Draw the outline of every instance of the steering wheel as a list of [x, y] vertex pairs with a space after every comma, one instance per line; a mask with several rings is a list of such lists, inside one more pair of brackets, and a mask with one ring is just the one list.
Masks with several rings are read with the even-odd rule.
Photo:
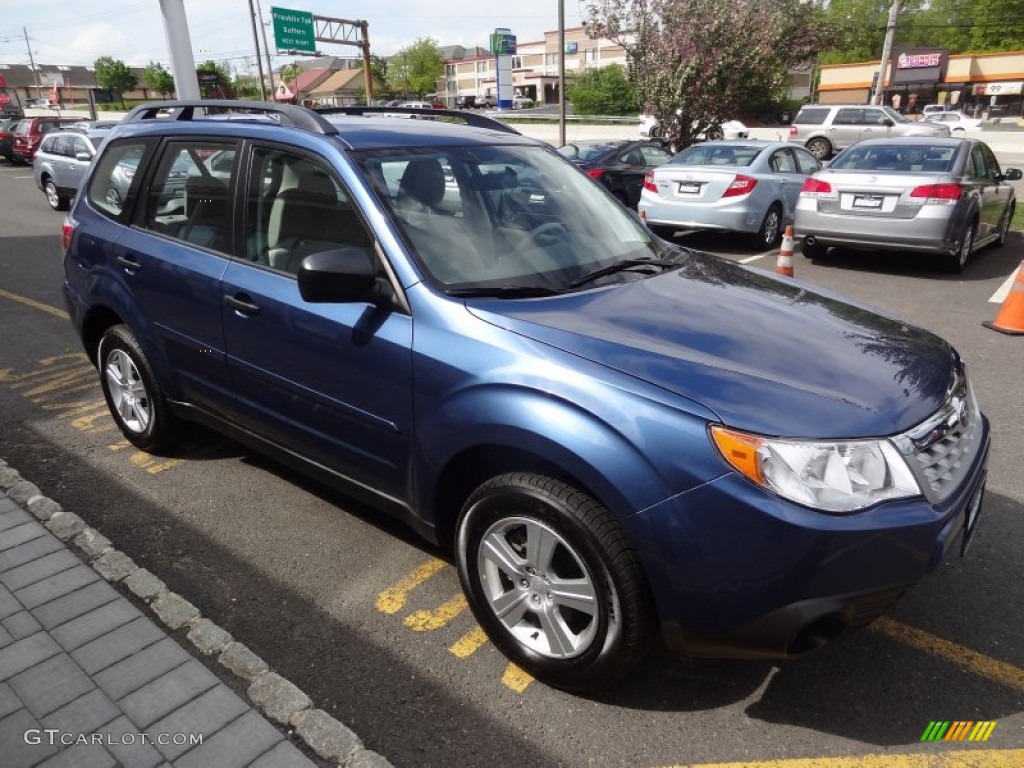
[[539, 245], [543, 245], [542, 238], [545, 238], [552, 242], [557, 235], [565, 232], [565, 228], [560, 222], [546, 222], [531, 230], [528, 234], [529, 240], [535, 242]]

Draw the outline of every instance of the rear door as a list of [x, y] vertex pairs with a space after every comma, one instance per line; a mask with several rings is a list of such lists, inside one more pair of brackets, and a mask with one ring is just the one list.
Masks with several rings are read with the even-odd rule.
[[[797, 199], [807, 174], [801, 168], [798, 164], [793, 149], [788, 147], [774, 150], [768, 159], [769, 166], [779, 183], [785, 207], [784, 220], [788, 221], [792, 218]], [[810, 157], [809, 153], [803, 153]]]
[[859, 139], [864, 126], [864, 109], [859, 107], [845, 107], [839, 109], [834, 116], [829, 132], [830, 139], [834, 149], [844, 149]]

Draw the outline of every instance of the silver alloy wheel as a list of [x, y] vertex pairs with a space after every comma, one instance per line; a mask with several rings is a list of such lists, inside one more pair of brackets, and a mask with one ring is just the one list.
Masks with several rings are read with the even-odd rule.
[[958, 262], [961, 269], [965, 266], [970, 256], [973, 242], [974, 231], [973, 224], [968, 224], [964, 232], [964, 236], [958, 254]]
[[52, 180], [48, 179], [44, 185], [44, 189], [47, 200], [50, 206], [55, 209], [59, 209], [61, 202], [56, 186]]
[[807, 143], [806, 147], [811, 154], [819, 161], [823, 161], [827, 159], [831, 153], [831, 145], [826, 139], [820, 138], [816, 138]]
[[120, 349], [114, 349], [106, 358], [105, 372], [111, 400], [124, 426], [130, 431], [140, 434], [144, 433], [152, 420], [152, 402], [138, 369], [127, 353]]
[[768, 247], [773, 246], [778, 236], [780, 228], [781, 217], [777, 208], [771, 207], [766, 215], [762, 228], [761, 235], [763, 243]]
[[510, 517], [495, 522], [481, 538], [478, 555], [477, 572], [484, 595], [495, 615], [513, 637], [529, 649], [547, 658], [566, 659], [580, 655], [589, 648], [596, 634], [600, 617], [596, 586], [589, 570], [568, 542], [554, 530], [538, 520], [522, 517]]

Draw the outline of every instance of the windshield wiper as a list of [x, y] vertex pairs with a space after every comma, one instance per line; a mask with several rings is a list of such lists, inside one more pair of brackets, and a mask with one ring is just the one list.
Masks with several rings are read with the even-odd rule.
[[662, 259], [649, 259], [634, 258], [623, 260], [614, 264], [591, 271], [572, 281], [570, 287], [575, 288], [605, 276], [629, 269], [641, 266], [667, 268], [680, 266], [679, 262]]
[[484, 297], [507, 298], [523, 298], [549, 296], [560, 294], [564, 291], [540, 286], [518, 285], [503, 285], [499, 286], [463, 288], [454, 289], [446, 291], [447, 295], [455, 297]]

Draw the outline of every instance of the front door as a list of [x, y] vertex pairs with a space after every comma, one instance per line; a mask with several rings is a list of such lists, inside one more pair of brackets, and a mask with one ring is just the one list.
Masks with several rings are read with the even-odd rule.
[[253, 149], [245, 212], [245, 259], [232, 262], [223, 277], [221, 303], [228, 365], [244, 424], [254, 432], [359, 483], [401, 500], [407, 499], [413, 426], [411, 354], [413, 319], [400, 311], [363, 302], [339, 304], [309, 304], [299, 296], [296, 274], [304, 256], [347, 245], [373, 249], [373, 238], [340, 182], [322, 159], [281, 149], [257, 146]]

